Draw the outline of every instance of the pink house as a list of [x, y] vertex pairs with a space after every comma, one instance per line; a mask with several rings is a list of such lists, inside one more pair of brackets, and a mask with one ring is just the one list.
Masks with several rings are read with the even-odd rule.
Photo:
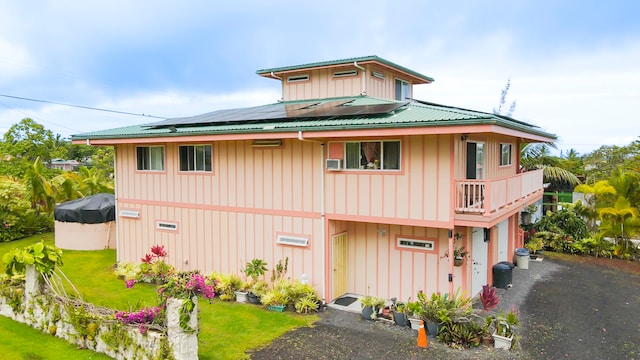
[[[406, 299], [419, 292], [449, 292], [459, 288], [474, 297], [484, 284], [492, 283], [492, 266], [501, 261], [510, 261], [523, 238], [519, 229], [519, 211], [543, 196], [542, 171], [519, 172], [519, 150], [522, 143], [554, 141], [555, 136], [528, 124], [503, 116], [412, 100], [413, 85], [430, 84], [434, 79], [375, 56], [258, 70], [257, 75], [280, 82], [283, 99], [277, 103], [248, 108], [216, 111], [207, 114], [72, 136], [74, 142], [116, 146], [117, 247], [118, 261], [137, 262], [154, 243], [166, 246], [171, 263], [179, 269], [240, 273], [243, 264], [254, 258], [262, 258], [271, 266], [288, 256], [290, 277], [306, 277], [327, 301], [345, 293], [368, 294]], [[461, 266], [454, 266], [453, 250], [462, 246], [469, 251]]]

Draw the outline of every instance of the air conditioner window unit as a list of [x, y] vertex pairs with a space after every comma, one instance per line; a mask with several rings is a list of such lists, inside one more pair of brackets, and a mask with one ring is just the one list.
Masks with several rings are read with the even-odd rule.
[[327, 170], [337, 171], [341, 170], [341, 161], [343, 160], [337, 159], [326, 159], [326, 166]]

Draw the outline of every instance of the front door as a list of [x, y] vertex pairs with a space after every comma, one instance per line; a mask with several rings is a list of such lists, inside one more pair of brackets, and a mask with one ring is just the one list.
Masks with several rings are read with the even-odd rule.
[[480, 142], [467, 142], [466, 155], [466, 179], [485, 180], [484, 161], [484, 144]]
[[474, 227], [472, 231], [472, 285], [472, 298], [482, 290], [482, 286], [487, 284], [487, 273], [488, 251], [488, 244], [484, 242], [484, 229], [480, 228]]
[[347, 233], [344, 233], [332, 236], [332, 288], [333, 292], [332, 295], [334, 299], [346, 293], [347, 291]]

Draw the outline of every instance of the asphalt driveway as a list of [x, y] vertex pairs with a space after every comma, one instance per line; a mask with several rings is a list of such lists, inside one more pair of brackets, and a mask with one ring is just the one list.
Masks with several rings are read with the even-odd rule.
[[332, 309], [320, 314], [320, 321], [312, 328], [297, 329], [282, 336], [266, 347], [250, 353], [251, 359], [452, 359], [640, 359], [640, 264], [616, 260], [573, 257], [548, 253], [543, 262], [530, 262], [528, 270], [515, 268], [513, 272], [513, 288], [506, 290], [498, 289], [501, 300], [500, 307], [507, 309], [515, 307], [520, 310], [523, 325], [519, 350], [513, 351], [496, 350], [484, 346], [470, 350], [453, 350], [430, 338], [428, 350], [416, 347], [416, 331], [378, 322], [364, 321], [356, 314]]

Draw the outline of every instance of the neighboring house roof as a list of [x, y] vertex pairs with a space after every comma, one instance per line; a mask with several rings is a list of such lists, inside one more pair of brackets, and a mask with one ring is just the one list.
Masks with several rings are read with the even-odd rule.
[[361, 65], [372, 62], [380, 64], [397, 71], [403, 72], [414, 77], [415, 83], [430, 83], [434, 81], [432, 77], [427, 76], [374, 55], [370, 56], [367, 56], [327, 61], [296, 65], [264, 69], [256, 71], [257, 74], [262, 76], [271, 77], [271, 73], [289, 72], [299, 70], [309, 70], [314, 68], [333, 67], [340, 65], [345, 65], [352, 64], [355, 62]]
[[[486, 125], [495, 125], [552, 140], [557, 136], [547, 133], [536, 126], [519, 121], [509, 117], [415, 100], [408, 102], [402, 102], [365, 96], [356, 96], [325, 99], [289, 101], [254, 107], [240, 109], [220, 110], [192, 117], [168, 119], [159, 122], [73, 135], [71, 140], [102, 139], [116, 139], [230, 134], [273, 133], [300, 131], [304, 132], [404, 128]], [[310, 110], [308, 104], [315, 108], [325, 109], [326, 113]], [[284, 111], [288, 109], [306, 109], [308, 112]], [[358, 106], [362, 111], [354, 111]], [[350, 115], [334, 115], [344, 113]], [[373, 109], [382, 109], [377, 112]]]

